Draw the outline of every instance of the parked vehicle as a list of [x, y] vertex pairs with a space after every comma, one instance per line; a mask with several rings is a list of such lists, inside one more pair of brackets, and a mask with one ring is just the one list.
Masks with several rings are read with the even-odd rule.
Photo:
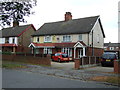
[[101, 58], [101, 65], [104, 66], [114, 66], [114, 60], [117, 60], [117, 54], [115, 53], [107, 52], [103, 54]]
[[52, 57], [52, 60], [55, 61], [61, 62], [62, 61], [70, 61], [70, 59], [68, 55], [66, 53], [58, 52], [59, 53], [55, 53]]

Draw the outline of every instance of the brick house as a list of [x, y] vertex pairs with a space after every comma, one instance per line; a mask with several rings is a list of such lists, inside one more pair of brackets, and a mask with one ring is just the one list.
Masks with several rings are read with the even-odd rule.
[[70, 57], [74, 58], [78, 58], [86, 56], [101, 56], [101, 55], [103, 52], [104, 40], [105, 36], [101, 22], [101, 21], [99, 16], [88, 17], [76, 19], [72, 19], [72, 16], [70, 12], [66, 12], [65, 16], [65, 20], [63, 21], [54, 22], [48, 23], [43, 24], [32, 36], [33, 42], [28, 46], [32, 48], [32, 53], [40, 54], [38, 53], [45, 54], [53, 54], [57, 52], [63, 52], [67, 53]]
[[114, 43], [108, 42], [110, 43], [104, 43], [104, 51], [107, 52], [114, 52], [118, 53], [120, 59], [120, 43]]
[[20, 26], [19, 27], [19, 23], [15, 22], [14, 21], [13, 26], [14, 27], [4, 28], [1, 30], [0, 31], [0, 35], [2, 35], [0, 38], [0, 46], [3, 48], [1, 48], [2, 50], [0, 51], [7, 52], [24, 52], [28, 47], [28, 46], [31, 42], [31, 36], [36, 30], [34, 26], [33, 25], [33, 24], [26, 25]]

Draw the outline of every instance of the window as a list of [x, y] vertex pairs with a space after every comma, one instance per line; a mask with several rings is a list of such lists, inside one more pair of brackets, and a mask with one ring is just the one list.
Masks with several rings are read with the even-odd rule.
[[71, 42], [71, 36], [69, 35], [64, 35], [63, 38], [63, 42]]
[[45, 42], [51, 42], [51, 36], [45, 36], [44, 41]]
[[36, 54], [39, 54], [40, 53], [39, 49], [36, 49]]
[[116, 50], [119, 50], [119, 47], [116, 47]]
[[36, 39], [36, 42], [40, 42], [40, 40], [38, 36]]
[[0, 44], [4, 44], [5, 42], [5, 38], [0, 38]]
[[13, 43], [15, 43], [15, 38], [13, 38]]
[[63, 48], [62, 51], [63, 52], [68, 54], [68, 56], [72, 57], [72, 48]]
[[114, 47], [111, 47], [108, 49], [113, 50], [114, 50]]
[[44, 50], [44, 54], [52, 54], [52, 48], [49, 48], [45, 47]]
[[80, 34], [78, 38], [79, 41], [82, 41], [82, 34]]
[[9, 43], [9, 38], [5, 38], [5, 43]]

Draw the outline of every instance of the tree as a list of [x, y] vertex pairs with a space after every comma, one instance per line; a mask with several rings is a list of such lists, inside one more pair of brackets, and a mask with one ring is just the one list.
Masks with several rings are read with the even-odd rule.
[[30, 16], [28, 15], [35, 13], [30, 10], [35, 6], [36, 6], [36, 0], [27, 0], [29, 1], [25, 0], [27, 1], [23, 0], [24, 1], [20, 0], [19, 1], [18, 3], [17, 0], [13, 0], [15, 1], [13, 2], [14, 1], [4, 2], [4, 0], [1, 2], [0, 3], [0, 26], [11, 25], [11, 22], [15, 21], [20, 22], [25, 22], [24, 16]]

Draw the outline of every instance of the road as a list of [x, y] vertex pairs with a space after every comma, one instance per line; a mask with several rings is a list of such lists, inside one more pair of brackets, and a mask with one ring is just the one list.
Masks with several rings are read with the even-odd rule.
[[2, 87], [5, 88], [118, 88], [117, 86], [113, 86], [104, 84], [102, 83], [90, 81], [84, 81], [80, 80], [68, 79], [58, 77], [47, 75], [37, 73], [22, 71], [11, 69], [3, 69], [2, 72], [3, 72], [2, 75], [3, 76], [2, 79]]

